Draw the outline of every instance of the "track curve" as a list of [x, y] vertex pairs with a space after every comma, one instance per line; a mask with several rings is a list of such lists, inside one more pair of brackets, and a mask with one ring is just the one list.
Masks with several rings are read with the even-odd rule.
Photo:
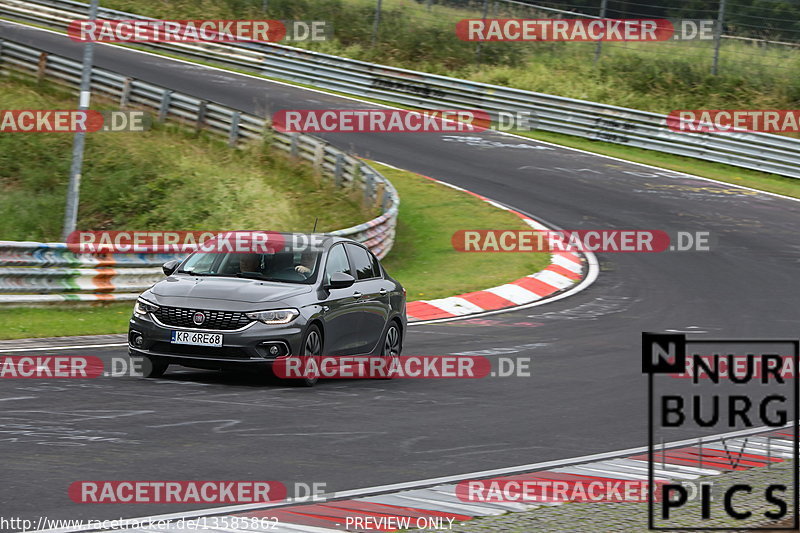
[[[599, 254], [601, 276], [590, 288], [572, 297], [540, 307], [475, 320], [418, 326], [408, 335], [407, 353], [439, 354], [475, 351], [533, 357], [533, 377], [505, 379], [326, 383], [312, 390], [264, 387], [239, 376], [185, 370], [159, 382], [125, 377], [82, 384], [2, 382], [2, 414], [4, 477], [15, 481], [0, 489], [5, 514], [33, 518], [43, 514], [57, 518], [119, 517], [187, 510], [193, 506], [77, 505], [68, 500], [66, 488], [79, 479], [274, 479], [286, 482], [325, 482], [331, 491], [556, 459], [646, 444], [645, 380], [640, 372], [640, 332], [693, 327], [719, 337], [797, 337], [799, 284], [794, 279], [800, 257], [799, 202], [492, 132], [468, 135], [404, 134], [334, 134], [326, 138], [358, 154], [440, 179], [526, 211], [566, 229], [646, 229], [711, 231], [717, 242], [712, 252], [648, 254]], [[336, 96], [114, 47], [96, 46], [96, 65], [249, 112], [273, 111], [284, 108], [366, 108], [375, 106]], [[78, 59], [81, 46], [53, 33], [0, 22], [0, 36]], [[92, 348], [67, 352], [106, 358], [124, 355], [124, 348]]]

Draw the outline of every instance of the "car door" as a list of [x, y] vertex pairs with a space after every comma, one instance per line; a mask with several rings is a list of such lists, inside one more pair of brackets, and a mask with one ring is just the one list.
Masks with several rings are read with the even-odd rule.
[[381, 339], [389, 314], [389, 298], [388, 291], [379, 266], [371, 253], [363, 247], [355, 244], [347, 243], [345, 245], [355, 280], [354, 286], [358, 297], [357, 303], [360, 325], [357, 351], [362, 354], [370, 352]]
[[[359, 306], [355, 285], [347, 288], [322, 290], [324, 295], [320, 303], [323, 307], [323, 311], [325, 355], [352, 355], [358, 353], [359, 331]], [[330, 248], [327, 254], [321, 283], [323, 288], [329, 281], [332, 274], [339, 272], [354, 275], [343, 244], [336, 244]]]

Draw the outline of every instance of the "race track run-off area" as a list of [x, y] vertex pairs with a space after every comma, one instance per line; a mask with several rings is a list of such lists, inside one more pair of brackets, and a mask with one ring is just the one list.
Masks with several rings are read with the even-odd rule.
[[[641, 332], [673, 330], [720, 338], [797, 338], [800, 240], [796, 230], [800, 204], [793, 200], [490, 131], [465, 135], [424, 133], [327, 134], [323, 137], [358, 155], [435, 178], [490, 198], [562, 229], [622, 229], [711, 232], [710, 252], [598, 253], [600, 276], [591, 286], [573, 296], [540, 306], [479, 318], [409, 327], [403, 353], [423, 355], [465, 354], [531, 358], [531, 376], [473, 379], [331, 380], [309, 389], [289, 387], [238, 374], [174, 368], [161, 380], [124, 375], [88, 380], [4, 380], [0, 385], [0, 441], [4, 480], [0, 493], [3, 515], [33, 519], [109, 519], [190, 511], [204, 507], [178, 504], [77, 504], [68, 497], [69, 484], [82, 480], [278, 480], [291, 489], [301, 484], [323, 483], [328, 493], [555, 460], [647, 445], [647, 383], [641, 367]], [[292, 109], [375, 107], [368, 103], [116, 47], [95, 46], [96, 66], [251, 113]], [[0, 37], [80, 60], [81, 45], [54, 33], [0, 22]], [[95, 356], [107, 362], [126, 355], [123, 337], [60, 350], [10, 341], [0, 348], [4, 355], [52, 353]], [[687, 430], [681, 438], [698, 436]]]

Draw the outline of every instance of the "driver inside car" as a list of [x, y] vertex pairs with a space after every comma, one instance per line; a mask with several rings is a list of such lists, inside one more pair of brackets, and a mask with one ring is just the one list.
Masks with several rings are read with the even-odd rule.
[[316, 261], [316, 254], [312, 252], [303, 252], [300, 257], [300, 262], [294, 267], [295, 271], [301, 274], [307, 275], [311, 273], [315, 265]]

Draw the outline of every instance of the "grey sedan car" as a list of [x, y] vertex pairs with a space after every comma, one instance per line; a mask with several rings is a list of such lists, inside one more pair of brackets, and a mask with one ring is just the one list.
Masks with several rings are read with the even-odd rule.
[[[143, 293], [136, 302], [128, 333], [129, 356], [143, 358], [142, 366], [145, 377], [160, 377], [170, 364], [209, 369], [271, 366], [278, 358], [318, 355], [333, 356], [367, 355], [389, 357], [399, 357], [407, 324], [405, 289], [388, 275], [376, 257], [361, 244], [341, 237], [325, 236], [314, 249], [297, 250], [285, 249], [269, 253], [194, 253], [182, 261], [171, 261], [162, 266], [167, 277]], [[311, 386], [317, 381], [315, 377], [296, 379], [297, 384]]]

